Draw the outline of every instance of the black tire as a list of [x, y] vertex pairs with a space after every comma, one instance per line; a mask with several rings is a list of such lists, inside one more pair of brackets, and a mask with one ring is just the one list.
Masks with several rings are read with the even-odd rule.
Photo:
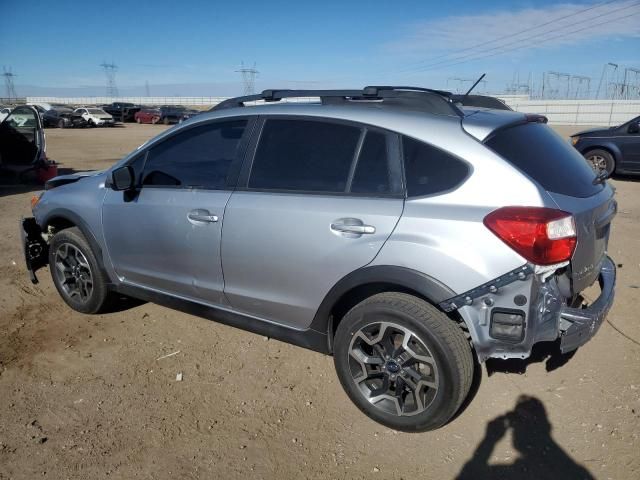
[[[63, 300], [74, 310], [84, 313], [97, 313], [106, 305], [109, 292], [107, 286], [107, 281], [86, 238], [76, 226], [68, 229], [62, 230], [55, 234], [49, 245], [49, 266], [54, 284]], [[80, 292], [74, 295], [68, 292], [82, 282], [86, 282], [88, 272], [91, 283], [91, 290], [84, 289], [86, 294], [83, 299]], [[74, 249], [80, 252], [85, 259], [79, 263], [87, 264], [86, 268], [83, 264], [77, 267], [72, 266], [79, 265], [76, 258], [74, 262], [73, 253]], [[57, 263], [71, 265], [72, 274], [64, 273]], [[64, 282], [63, 277], [70, 281]]]
[[588, 151], [584, 153], [584, 156], [587, 160], [592, 168], [598, 173], [602, 170], [606, 170], [609, 176], [610, 176], [614, 173], [616, 164], [615, 165], [615, 160], [611, 153], [606, 150], [600, 149], [594, 149]]
[[[457, 324], [432, 305], [416, 297], [404, 293], [388, 292], [375, 295], [358, 304], [345, 315], [337, 329], [334, 341], [334, 363], [340, 381], [346, 393], [361, 411], [374, 420], [393, 429], [409, 432], [418, 432], [436, 429], [444, 425], [454, 416], [468, 394], [472, 383], [474, 363], [470, 344]], [[384, 375], [387, 375], [387, 388], [390, 383], [396, 391], [411, 391], [405, 379], [428, 378], [420, 373], [421, 365], [415, 371], [410, 363], [416, 358], [397, 347], [395, 333], [390, 333], [392, 347], [396, 352], [403, 351], [396, 358], [410, 355], [396, 363], [393, 358], [382, 359], [383, 355], [376, 353], [376, 347], [361, 343], [366, 348], [371, 348], [370, 359], [377, 356], [385, 365], [367, 367], [350, 354], [352, 343], [358, 342], [361, 337], [355, 335], [363, 332], [371, 340], [384, 336], [396, 327], [408, 331], [409, 342], [414, 350], [427, 350], [419, 355], [436, 366], [424, 369], [434, 378], [434, 386], [423, 386], [416, 389], [423, 392], [425, 401], [417, 403], [417, 395], [406, 393], [401, 408], [399, 402], [392, 401], [389, 395], [379, 395], [386, 398], [373, 404], [365, 395], [376, 392], [367, 384], [368, 380], [356, 382], [356, 377], [369, 368], [381, 369], [373, 374], [384, 390]], [[388, 405], [393, 402], [396, 413], [391, 413], [382, 407], [384, 401]], [[387, 327], [380, 327], [376, 335], [375, 330], [377, 322], [384, 322]], [[389, 380], [392, 367], [396, 374], [393, 381]], [[413, 400], [414, 410], [407, 405], [409, 400]], [[370, 336], [365, 330], [372, 328], [374, 333]], [[420, 380], [413, 385], [424, 383]], [[377, 346], [387, 342], [383, 340]]]
[[57, 127], [62, 129], [66, 128], [66, 122], [62, 119], [60, 119], [57, 124]]
[[163, 121], [164, 125], [169, 125], [170, 123], [170, 119], [168, 117], [164, 117]]

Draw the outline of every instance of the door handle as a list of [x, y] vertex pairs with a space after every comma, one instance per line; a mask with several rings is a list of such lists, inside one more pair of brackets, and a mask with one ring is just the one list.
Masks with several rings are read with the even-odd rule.
[[197, 210], [188, 213], [188, 219], [192, 221], [213, 223], [218, 222], [218, 216], [210, 214], [207, 210]]
[[348, 234], [362, 235], [363, 234], [374, 234], [376, 231], [376, 227], [369, 225], [365, 225], [361, 220], [353, 218], [346, 218], [337, 220], [331, 223], [330, 228], [333, 231], [337, 233]]

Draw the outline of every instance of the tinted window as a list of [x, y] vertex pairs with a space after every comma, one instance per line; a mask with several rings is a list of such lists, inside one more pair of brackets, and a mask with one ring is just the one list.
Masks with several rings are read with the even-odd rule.
[[149, 151], [144, 170], [143, 185], [187, 187], [219, 189], [225, 188], [231, 164], [237, 156], [240, 141], [247, 121], [238, 121], [212, 124], [196, 127], [175, 135]]
[[407, 190], [408, 196], [423, 196], [442, 192], [452, 189], [462, 183], [468, 175], [469, 168], [466, 163], [439, 149], [419, 141], [403, 136], [403, 147]]
[[349, 173], [361, 131], [358, 127], [316, 121], [273, 119], [265, 122], [253, 164], [249, 182], [249, 188], [287, 190], [337, 192], [345, 191]]
[[539, 123], [528, 123], [499, 131], [486, 141], [487, 145], [519, 169], [541, 185], [544, 189], [553, 192], [576, 197], [586, 197], [597, 193], [604, 187], [600, 185], [593, 185], [594, 173], [580, 153], [561, 137], [551, 130], [547, 125]]
[[388, 194], [392, 193], [391, 178], [391, 171], [387, 143], [387, 136], [381, 132], [368, 131], [359, 156], [350, 192], [357, 193], [382, 194]]

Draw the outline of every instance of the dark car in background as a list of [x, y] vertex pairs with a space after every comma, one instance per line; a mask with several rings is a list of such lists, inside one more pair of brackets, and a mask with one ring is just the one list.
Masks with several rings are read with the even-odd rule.
[[592, 129], [579, 132], [571, 136], [571, 141], [574, 146], [587, 160], [592, 167], [597, 172], [605, 171], [610, 175], [614, 173], [625, 174], [640, 174], [640, 116], [639, 116], [621, 125], [607, 128]]
[[135, 121], [138, 123], [149, 123], [151, 124], [162, 123], [166, 125], [175, 123], [179, 123], [201, 112], [196, 110], [188, 109], [182, 106], [168, 105], [162, 105], [164, 106], [156, 107], [144, 108], [135, 114]]
[[113, 117], [115, 121], [126, 122], [132, 122], [136, 121], [135, 116], [136, 113], [141, 110], [141, 107], [132, 103], [124, 102], [114, 102], [107, 105], [100, 105], [99, 108], [100, 108]]
[[42, 119], [43, 126], [46, 128], [54, 127], [55, 128], [71, 128], [86, 127], [88, 124], [86, 120], [72, 109], [65, 106], [55, 106], [47, 110], [42, 105], [36, 105], [33, 107], [37, 109]]

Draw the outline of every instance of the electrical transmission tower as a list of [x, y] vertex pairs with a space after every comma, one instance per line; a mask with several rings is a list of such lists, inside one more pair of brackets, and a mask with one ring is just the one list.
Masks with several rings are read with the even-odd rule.
[[587, 98], [590, 93], [590, 86], [591, 78], [586, 76], [572, 75], [570, 79], [570, 89], [573, 94], [572, 95], [574, 99], [583, 98]]
[[[616, 72], [618, 68], [618, 64], [612, 63], [610, 62], [604, 65], [596, 95], [596, 99], [600, 98], [601, 90], [604, 83], [604, 95], [606, 98], [609, 86], [613, 83], [615, 87], [615, 78]], [[615, 98], [615, 90], [614, 90], [611, 98]], [[611, 73], [608, 72], [611, 71]]]
[[105, 61], [99, 66], [103, 68], [106, 76], [106, 95], [110, 97], [118, 97], [118, 90], [116, 85], [115, 76], [118, 67], [113, 63], [108, 63]]
[[256, 68], [255, 61], [252, 68], [245, 67], [244, 63], [242, 62], [239, 70], [235, 72], [240, 73], [242, 78], [244, 91], [244, 95], [250, 95], [254, 94], [255, 88], [255, 79], [259, 72]]
[[639, 69], [629, 67], [625, 69], [623, 84], [621, 93], [621, 97], [625, 99], [634, 99], [640, 97], [640, 69]]
[[[543, 73], [542, 94], [542, 98], [547, 98], [554, 99], [561, 98], [569, 98], [569, 94], [571, 85], [571, 74], [558, 72], [549, 71]], [[564, 89], [564, 97], [563, 96], [560, 91], [563, 83], [565, 83]]]
[[[473, 85], [473, 83], [478, 79], [472, 78], [448, 77], [446, 83], [447, 89], [449, 89], [449, 83], [452, 82], [452, 83], [457, 82], [457, 86], [454, 93], [463, 93], [468, 89], [465, 84], [469, 85]], [[486, 90], [486, 85], [487, 81], [483, 79], [480, 83], [481, 87], [477, 89], [475, 93], [479, 94]]]
[[11, 68], [3, 67], [3, 75], [5, 79], [5, 83], [6, 95], [9, 100], [17, 98], [17, 94], [16, 93], [14, 84], [13, 79], [16, 75], [11, 72]]

